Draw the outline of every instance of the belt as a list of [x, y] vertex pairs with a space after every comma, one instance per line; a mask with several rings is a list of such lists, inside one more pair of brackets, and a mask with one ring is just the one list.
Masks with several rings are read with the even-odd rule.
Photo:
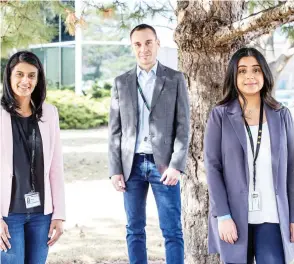
[[153, 154], [141, 153], [135, 153], [135, 155], [148, 158], [153, 158]]

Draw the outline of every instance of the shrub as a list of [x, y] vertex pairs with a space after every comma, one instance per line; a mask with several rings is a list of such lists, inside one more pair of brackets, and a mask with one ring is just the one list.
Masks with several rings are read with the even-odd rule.
[[62, 86], [61, 85], [60, 90], [66, 90], [75, 91], [75, 85], [69, 85], [67, 86]]
[[75, 85], [63, 85], [59, 87], [58, 84], [59, 83], [53, 84], [52, 82], [48, 81], [47, 82], [47, 90], [66, 90], [75, 91]]
[[98, 98], [109, 97], [111, 92], [110, 93], [111, 86], [111, 84], [109, 88], [109, 84], [105, 83], [103, 88], [97, 80], [92, 86], [92, 88], [90, 92], [91, 96], [91, 98]]
[[91, 98], [97, 98], [95, 99], [99, 98], [108, 97], [110, 96], [110, 90], [102, 89], [98, 89], [94, 91], [93, 89]]
[[112, 86], [111, 84], [106, 82], [107, 83], [104, 83], [103, 89], [110, 90], [111, 90]]
[[80, 96], [76, 95], [73, 91], [65, 90], [52, 90], [47, 92], [47, 101], [57, 107], [59, 114], [60, 121], [60, 125], [61, 129], [83, 129], [94, 128], [108, 123], [108, 113], [110, 101], [110, 97], [107, 97], [99, 99], [92, 99], [87, 96]]

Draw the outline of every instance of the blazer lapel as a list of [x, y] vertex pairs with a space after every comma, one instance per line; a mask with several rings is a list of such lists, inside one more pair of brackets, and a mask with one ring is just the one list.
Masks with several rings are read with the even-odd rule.
[[228, 108], [227, 113], [228, 111], [228, 117], [238, 138], [240, 142], [245, 153], [247, 153], [247, 143], [244, 125], [244, 121], [242, 115], [242, 113], [238, 100], [235, 100]]
[[9, 113], [2, 108], [1, 110], [2, 114], [2, 123], [1, 125], [2, 129], [2, 133], [3, 139], [2, 137], [2, 142], [4, 142], [4, 150], [8, 166], [11, 173], [12, 175], [13, 171], [13, 142], [12, 133], [11, 116]]
[[[12, 134], [11, 117], [9, 113], [3, 109], [1, 110], [2, 114], [2, 122], [1, 126], [2, 132], [2, 142], [4, 142], [4, 147], [5, 151], [4, 151], [7, 163], [12, 174], [13, 172], [13, 141]], [[44, 166], [45, 174], [47, 171], [49, 158], [50, 148], [50, 141], [49, 128], [50, 130], [49, 124], [46, 117], [43, 116], [41, 121], [38, 122], [39, 127], [42, 138], [43, 151], [44, 161]]]
[[281, 124], [280, 111], [277, 111], [264, 104], [265, 111], [269, 130], [270, 137], [271, 151], [271, 157], [272, 169], [274, 180], [275, 187], [277, 188], [277, 183], [278, 183], [277, 179], [278, 173], [278, 169], [280, 154], [280, 146], [281, 128]]
[[[138, 97], [137, 80], [137, 67], [135, 67], [130, 73], [128, 76], [126, 82], [128, 92], [129, 90], [130, 96], [131, 97], [127, 96], [127, 98], [131, 98], [131, 100], [130, 104], [132, 104], [134, 109], [134, 112], [137, 113], [138, 111]], [[135, 118], [137, 118], [137, 114], [136, 113]]]
[[243, 149], [245, 157], [245, 164], [246, 172], [246, 176], [247, 186], [249, 183], [249, 177], [248, 162], [247, 143], [244, 125], [244, 121], [242, 115], [242, 111], [238, 100], [237, 99], [227, 108], [228, 117], [233, 128], [236, 134]]
[[[39, 121], [38, 124], [40, 131], [40, 132], [42, 139], [43, 152], [44, 162], [44, 173], [46, 174], [48, 171], [48, 165], [50, 150], [50, 131], [49, 122], [47, 121], [47, 117], [44, 116], [40, 119], [43, 121]], [[44, 114], [44, 111], [43, 112]]]
[[151, 113], [153, 109], [161, 92], [166, 78], [165, 73], [166, 68], [161, 64], [158, 61], [157, 72], [157, 76], [156, 78], [154, 90], [151, 103]]

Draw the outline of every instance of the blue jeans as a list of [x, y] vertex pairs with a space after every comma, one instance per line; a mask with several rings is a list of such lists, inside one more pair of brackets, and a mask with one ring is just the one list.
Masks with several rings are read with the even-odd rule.
[[[285, 261], [281, 233], [279, 224], [269, 223], [265, 223], [261, 224], [249, 224], [248, 243], [247, 264], [254, 264], [254, 256], [257, 264], [285, 264]], [[226, 263], [229, 264], [235, 264], [233, 263]]]
[[127, 217], [127, 235], [126, 237], [130, 264], [147, 264], [146, 239], [145, 229], [146, 223], [146, 201], [148, 189], [150, 184], [155, 197], [159, 217], [160, 227], [165, 240], [166, 264], [184, 264], [184, 245], [181, 222], [181, 209], [180, 184], [173, 186], [167, 186], [160, 182], [161, 175], [157, 169], [152, 154], [136, 154], [134, 160], [130, 177], [126, 184], [126, 191], [124, 194], [124, 204]]
[[11, 249], [6, 252], [1, 252], [1, 263], [6, 264], [45, 264], [48, 253], [48, 249], [47, 242], [49, 241], [48, 236], [51, 220], [51, 215], [45, 215], [42, 213], [34, 213], [22, 214], [10, 213], [7, 217], [3, 217], [3, 219], [8, 226], [9, 231], [11, 238], [9, 241], [11, 245]]

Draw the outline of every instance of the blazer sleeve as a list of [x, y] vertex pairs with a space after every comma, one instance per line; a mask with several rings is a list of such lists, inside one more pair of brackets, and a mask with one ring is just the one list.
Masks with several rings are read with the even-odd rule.
[[224, 181], [223, 174], [222, 151], [221, 147], [222, 137], [222, 114], [218, 108], [214, 108], [211, 113], [208, 120], [205, 132], [204, 143], [204, 160], [207, 178], [210, 206], [210, 212], [214, 217], [227, 215], [231, 214], [229, 207], [226, 188]]
[[[2, 195], [1, 191], [2, 189], [2, 176], [3, 178], [2, 171], [3, 173], [2, 166], [2, 159], [0, 159], [0, 219], [4, 218], [2, 216], [2, 209], [1, 211], [2, 203], [1, 199]], [[4, 153], [3, 154], [2, 142], [3, 144], [2, 135], [2, 110], [3, 112], [1, 105], [0, 108], [0, 157], [3, 157]]]
[[180, 73], [178, 81], [177, 94], [175, 126], [175, 135], [174, 146], [169, 167], [176, 169], [182, 172], [186, 171], [185, 170], [189, 144], [190, 117], [190, 108], [187, 89], [186, 83], [184, 77], [183, 73]]
[[119, 105], [119, 97], [117, 88], [116, 83], [117, 79], [115, 79], [114, 84], [111, 91], [111, 99], [109, 117], [109, 127], [108, 125], [109, 133], [108, 149], [109, 161], [109, 176], [111, 177], [114, 175], [123, 174], [121, 158], [121, 134], [122, 136], [121, 127], [121, 121]]
[[289, 204], [290, 220], [291, 223], [294, 223], [294, 125], [293, 118], [289, 110], [290, 109], [286, 109], [284, 117], [285, 127], [286, 127], [287, 143], [288, 156], [287, 167], [287, 187]]
[[64, 177], [63, 158], [61, 144], [60, 132], [59, 121], [59, 117], [58, 112], [56, 107], [54, 107], [54, 143], [55, 141], [54, 147], [51, 165], [49, 173], [49, 177], [51, 188], [53, 207], [53, 211], [52, 220], [57, 219], [65, 220], [65, 190]]

